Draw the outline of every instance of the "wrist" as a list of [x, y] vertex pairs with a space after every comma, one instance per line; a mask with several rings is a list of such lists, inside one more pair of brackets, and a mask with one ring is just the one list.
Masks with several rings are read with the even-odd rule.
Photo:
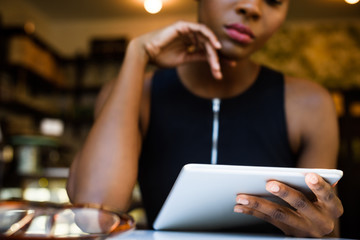
[[139, 38], [135, 38], [130, 41], [127, 48], [126, 55], [125, 57], [135, 58], [138, 63], [144, 65], [144, 67], [148, 64], [150, 59], [145, 47], [145, 43], [142, 41], [140, 37]]

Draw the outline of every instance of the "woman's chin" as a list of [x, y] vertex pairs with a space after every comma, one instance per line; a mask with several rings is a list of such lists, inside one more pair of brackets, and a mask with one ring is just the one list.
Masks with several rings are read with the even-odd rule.
[[218, 53], [220, 58], [222, 59], [226, 59], [230, 61], [239, 61], [244, 60], [248, 58], [250, 58], [251, 54], [254, 52], [251, 46], [247, 45], [248, 46], [244, 45], [244, 46], [227, 43], [223, 43], [221, 48]]
[[219, 58], [220, 56], [221, 61], [234, 62], [242, 61], [250, 58], [250, 54], [244, 52], [232, 51], [226, 51], [221, 50], [219, 53]]

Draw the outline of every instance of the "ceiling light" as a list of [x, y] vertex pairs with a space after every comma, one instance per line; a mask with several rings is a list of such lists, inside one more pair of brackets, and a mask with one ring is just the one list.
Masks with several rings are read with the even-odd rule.
[[162, 1], [160, 0], [145, 0], [144, 2], [144, 6], [147, 12], [152, 13], [150, 14], [155, 14], [159, 12], [162, 8]]
[[345, 0], [346, 3], [351, 4], [355, 4], [359, 2], [359, 0]]

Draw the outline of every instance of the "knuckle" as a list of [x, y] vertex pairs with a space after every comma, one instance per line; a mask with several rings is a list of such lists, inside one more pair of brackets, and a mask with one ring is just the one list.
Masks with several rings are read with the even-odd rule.
[[186, 32], [188, 28], [186, 22], [182, 21], [179, 21], [175, 23], [176, 29], [178, 29], [178, 31], [181, 35], [182, 34]]
[[253, 210], [249, 210], [248, 213], [250, 215], [254, 215], [254, 211]]
[[244, 209], [244, 213], [248, 215], [254, 215], [254, 210], [250, 209]]
[[329, 192], [325, 197], [325, 201], [330, 201], [334, 199], [335, 197], [335, 195], [333, 191]]
[[282, 209], [278, 209], [274, 210], [271, 214], [272, 218], [274, 218], [276, 220], [281, 221], [285, 221], [287, 217], [285, 213]]
[[281, 190], [279, 193], [279, 196], [282, 198], [287, 198], [289, 195], [289, 191], [285, 190]]
[[262, 206], [261, 205], [258, 201], [254, 201], [251, 205], [252, 208], [254, 209], [258, 209]]
[[318, 184], [315, 188], [316, 191], [320, 191], [324, 190], [325, 187], [324, 184]]
[[176, 22], [175, 25], [180, 26], [182, 26], [186, 23], [182, 20], [180, 20]]
[[298, 209], [306, 209], [308, 206], [308, 204], [306, 200], [302, 197], [301, 197], [297, 199], [294, 205], [295, 208]]

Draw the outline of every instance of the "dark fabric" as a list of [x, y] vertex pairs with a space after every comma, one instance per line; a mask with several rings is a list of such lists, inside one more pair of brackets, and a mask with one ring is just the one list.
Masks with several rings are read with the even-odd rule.
[[[204, 99], [196, 96], [186, 89], [182, 84], [175, 69], [165, 69], [157, 72], [154, 76], [152, 83], [151, 108], [149, 128], [146, 138], [144, 139], [139, 168], [139, 182], [142, 194], [144, 206], [147, 214], [149, 225], [151, 227], [177, 176], [183, 166], [188, 163], [210, 163], [211, 159], [213, 113], [212, 111], [212, 99]], [[283, 75], [267, 68], [262, 67], [258, 77], [254, 84], [245, 92], [235, 97], [221, 100], [219, 120], [218, 164], [265, 166], [296, 167], [296, 159], [291, 151], [288, 140], [285, 115], [284, 94], [284, 80]]]

